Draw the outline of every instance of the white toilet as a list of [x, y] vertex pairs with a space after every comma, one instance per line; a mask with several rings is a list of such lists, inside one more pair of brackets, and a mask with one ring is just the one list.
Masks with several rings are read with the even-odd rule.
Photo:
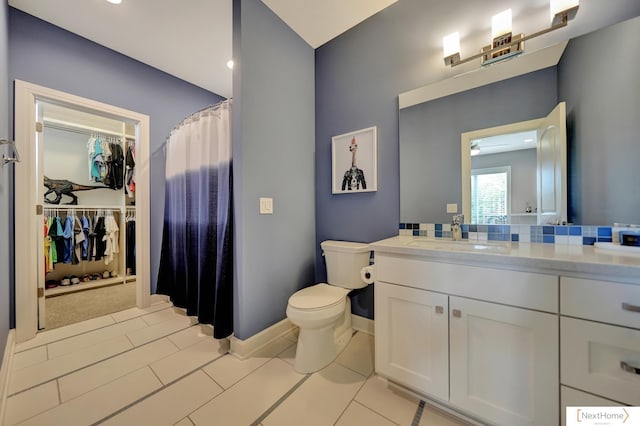
[[363, 288], [367, 285], [362, 279], [360, 273], [362, 268], [369, 265], [370, 249], [368, 244], [339, 241], [325, 241], [320, 244], [326, 261], [328, 284], [322, 283], [299, 290], [289, 298], [286, 313], [289, 320], [300, 328], [295, 359], [295, 370], [301, 373], [311, 373], [319, 370], [332, 362], [350, 341], [352, 333], [351, 322], [351, 305], [348, 293], [353, 289]]

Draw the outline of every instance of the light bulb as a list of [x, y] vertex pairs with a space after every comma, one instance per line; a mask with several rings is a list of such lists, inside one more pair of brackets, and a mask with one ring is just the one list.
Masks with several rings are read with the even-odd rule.
[[443, 53], [445, 58], [460, 52], [460, 47], [459, 34], [460, 33], [456, 32], [443, 37]]
[[494, 39], [501, 36], [512, 32], [512, 13], [511, 9], [508, 9], [492, 17], [492, 39]]

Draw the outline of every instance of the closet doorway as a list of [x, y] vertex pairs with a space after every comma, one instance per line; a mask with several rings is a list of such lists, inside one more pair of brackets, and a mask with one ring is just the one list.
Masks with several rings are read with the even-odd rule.
[[[149, 116], [25, 82], [15, 80], [15, 140], [23, 161], [15, 167], [15, 229], [16, 341], [21, 342], [34, 337], [38, 330], [47, 329], [47, 307], [69, 316], [76, 315], [64, 304], [81, 303], [86, 315], [109, 311], [108, 303], [145, 307], [150, 303], [149, 240], [149, 186], [148, 169], [149, 147]], [[74, 320], [62, 318], [62, 323]]]

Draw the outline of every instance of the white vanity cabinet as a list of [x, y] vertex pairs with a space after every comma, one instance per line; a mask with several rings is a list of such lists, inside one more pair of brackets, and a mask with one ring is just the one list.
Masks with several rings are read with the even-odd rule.
[[379, 282], [375, 282], [375, 310], [384, 314], [375, 318], [375, 336], [376, 370], [379, 374], [393, 378], [400, 383], [419, 392], [431, 395], [446, 402], [449, 395], [449, 362], [448, 297], [443, 294]]
[[450, 402], [457, 407], [499, 425], [547, 425], [558, 424], [558, 320], [556, 315], [508, 306], [450, 296]]
[[567, 277], [561, 277], [560, 285], [561, 295], [561, 321], [560, 325], [561, 347], [561, 373], [563, 414], [565, 406], [592, 406], [594, 397], [600, 405], [640, 405], [640, 285], [635, 284]]
[[376, 358], [376, 372], [415, 391], [437, 400], [469, 416], [488, 423], [506, 425], [558, 425], [559, 414], [558, 309], [558, 276], [447, 263], [420, 257], [376, 252], [375, 312]]

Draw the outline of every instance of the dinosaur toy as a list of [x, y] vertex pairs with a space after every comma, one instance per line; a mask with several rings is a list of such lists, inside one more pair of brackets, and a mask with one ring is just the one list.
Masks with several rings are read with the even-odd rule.
[[[105, 188], [110, 188], [106, 186], [89, 186], [77, 184], [68, 180], [58, 180], [50, 179], [46, 176], [44, 176], [44, 186], [49, 189], [44, 193], [44, 202], [48, 204], [60, 204], [63, 195], [66, 195], [72, 198], [72, 201], [65, 204], [72, 205], [78, 205], [78, 197], [73, 194], [73, 191], [81, 191]], [[51, 193], [56, 193], [56, 197], [53, 201], [46, 197]]]

